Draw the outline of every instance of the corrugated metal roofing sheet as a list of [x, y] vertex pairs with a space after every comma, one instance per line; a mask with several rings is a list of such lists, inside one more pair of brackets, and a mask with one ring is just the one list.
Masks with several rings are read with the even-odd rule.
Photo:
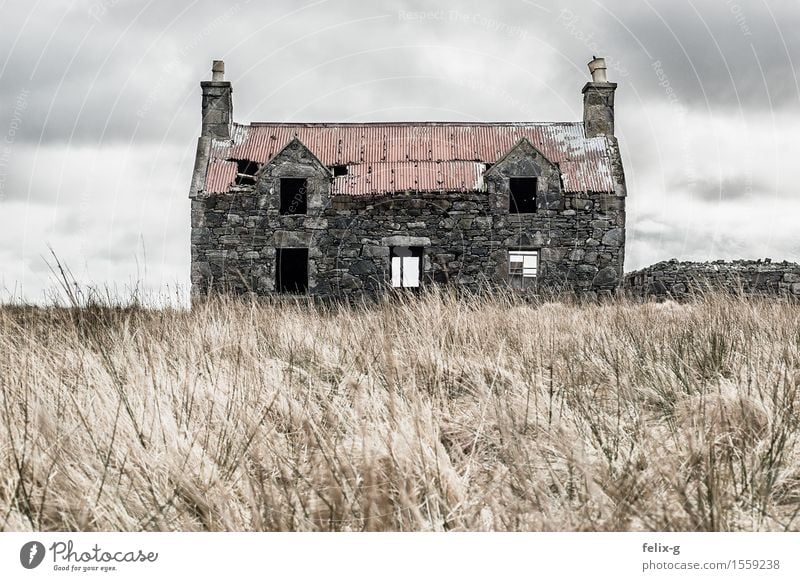
[[334, 178], [332, 189], [335, 193], [349, 195], [367, 195], [377, 192], [418, 191], [474, 191], [483, 189], [482, 175], [486, 165], [479, 162], [454, 161], [440, 162], [417, 161], [419, 162], [385, 162], [354, 164], [347, 165], [347, 174]]
[[221, 193], [227, 191], [234, 182], [237, 175], [238, 167], [236, 162], [217, 159], [210, 161], [206, 177], [205, 186], [206, 191], [213, 193]]
[[296, 137], [327, 166], [344, 165], [348, 167], [348, 175], [335, 178], [332, 192], [336, 194], [363, 195], [400, 191], [483, 190], [482, 172], [486, 164], [493, 164], [525, 137], [552, 162], [559, 164], [567, 191], [613, 191], [614, 184], [606, 137], [586, 139], [582, 122], [572, 123], [383, 123], [301, 124], [257, 123], [250, 125], [233, 125], [232, 140], [217, 140], [213, 142], [205, 186], [206, 191], [216, 193], [227, 191], [235, 180], [236, 164], [228, 160], [245, 159], [264, 164]]

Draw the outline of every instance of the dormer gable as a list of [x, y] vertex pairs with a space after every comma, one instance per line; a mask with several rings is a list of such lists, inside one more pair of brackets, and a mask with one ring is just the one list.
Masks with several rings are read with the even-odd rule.
[[560, 209], [563, 205], [563, 189], [559, 167], [551, 161], [527, 139], [523, 137], [484, 174], [484, 180], [495, 197], [497, 206], [506, 210], [511, 214], [534, 214], [547, 210]]
[[267, 178], [285, 177], [331, 179], [333, 177], [329, 169], [320, 161], [316, 155], [295, 136], [262, 167], [257, 175], [257, 181]]
[[548, 160], [543, 153], [532, 144], [527, 138], [523, 137], [504, 155], [484, 173], [484, 178], [488, 180], [494, 178], [501, 177], [505, 178], [526, 176], [535, 177], [540, 177], [554, 171], [558, 171], [557, 166]]

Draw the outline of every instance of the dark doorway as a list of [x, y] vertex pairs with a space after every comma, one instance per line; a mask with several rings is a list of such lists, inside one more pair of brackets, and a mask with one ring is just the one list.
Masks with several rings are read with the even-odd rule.
[[509, 179], [509, 189], [510, 193], [509, 208], [510, 213], [536, 213], [536, 200], [537, 178], [533, 177], [513, 177]]
[[278, 248], [276, 251], [276, 289], [279, 293], [302, 294], [307, 292], [308, 288], [308, 248]]
[[280, 207], [279, 212], [281, 215], [294, 214], [307, 214], [307, 180], [304, 178], [280, 178]]

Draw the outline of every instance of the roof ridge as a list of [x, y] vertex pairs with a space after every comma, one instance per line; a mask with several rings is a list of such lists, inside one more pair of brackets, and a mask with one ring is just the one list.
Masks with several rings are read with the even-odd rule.
[[583, 121], [484, 121], [476, 122], [454, 121], [381, 121], [359, 122], [305, 122], [255, 121], [248, 124], [234, 123], [234, 125], [241, 127], [278, 126], [324, 127], [357, 126], [407, 126], [424, 125], [439, 126], [443, 125], [452, 126], [530, 126], [537, 125], [541, 126], [564, 125], [582, 125]]

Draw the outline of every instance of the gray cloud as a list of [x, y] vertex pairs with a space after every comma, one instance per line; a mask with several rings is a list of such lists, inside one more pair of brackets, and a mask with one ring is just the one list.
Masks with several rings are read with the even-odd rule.
[[236, 100], [245, 111], [266, 119], [295, 112], [299, 94], [311, 105], [303, 110], [311, 118], [341, 117], [341, 104], [306, 99], [305, 95], [342, 89], [347, 83], [395, 76], [407, 79], [400, 88], [379, 83], [357, 86], [365, 110], [383, 110], [379, 105], [402, 106], [414, 95], [420, 103], [446, 104], [458, 87], [417, 78], [421, 69], [444, 77], [439, 47], [452, 47], [461, 62], [474, 62], [473, 77], [486, 79], [518, 96], [545, 96], [544, 83], [560, 88], [580, 85], [585, 79], [585, 62], [592, 51], [608, 55], [612, 77], [623, 83], [628, 95], [674, 101], [678, 106], [717, 109], [722, 107], [767, 109], [796, 105], [799, 98], [792, 58], [800, 54], [794, 30], [800, 25], [800, 14], [790, 2], [771, 3], [757, 9], [728, 2], [629, 3], [616, 0], [592, 4], [577, 2], [509, 3], [499, 7], [479, 2], [433, 5], [427, 2], [390, 2], [368, 5], [352, 2], [309, 2], [306, 8], [288, 2], [264, 4], [249, 1], [142, 4], [109, 0], [44, 6], [31, 15], [32, 6], [19, 0], [4, 8], [0, 52], [8, 55], [0, 91], [3, 104], [23, 89], [30, 90], [29, 119], [20, 138], [83, 141], [185, 139], [197, 126], [198, 83], [212, 58], [225, 54], [245, 98]]
[[737, 202], [749, 199], [756, 201], [753, 193], [769, 191], [769, 184], [762, 181], [754, 184], [752, 175], [742, 174], [730, 176], [722, 179], [712, 179], [708, 177], [703, 177], [691, 182], [684, 180], [674, 181], [671, 185], [674, 190], [686, 191], [691, 195], [705, 201], [716, 202]]
[[788, 1], [756, 4], [724, 0], [713, 2], [679, 1], [668, 3], [647, 2], [635, 3], [612, 0], [583, 7], [583, 3], [567, 2], [559, 9], [556, 27], [549, 38], [565, 31], [575, 42], [566, 50], [577, 59], [579, 50], [587, 48], [601, 48], [609, 57], [611, 75], [632, 85], [639, 95], [675, 101], [679, 106], [706, 110], [727, 109], [742, 110], [743, 115], [754, 108], [765, 110], [795, 106], [800, 98], [796, 72], [800, 58], [800, 44], [793, 32], [800, 24], [800, 16], [795, 3]]

